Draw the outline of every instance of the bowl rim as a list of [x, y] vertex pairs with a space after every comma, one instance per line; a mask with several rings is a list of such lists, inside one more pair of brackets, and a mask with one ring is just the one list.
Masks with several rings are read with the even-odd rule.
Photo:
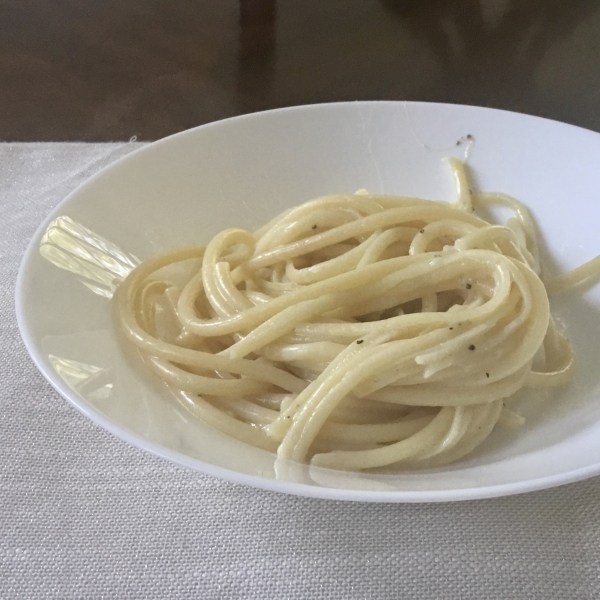
[[144, 145], [113, 161], [89, 177], [65, 196], [42, 221], [28, 243], [19, 266], [15, 287], [15, 310], [18, 329], [26, 349], [34, 364], [54, 390], [92, 422], [112, 435], [134, 447], [186, 468], [233, 483], [269, 491], [319, 499], [384, 503], [423, 503], [483, 499], [520, 494], [559, 486], [583, 480], [600, 474], [600, 460], [595, 464], [558, 474], [501, 484], [438, 490], [395, 490], [391, 491], [363, 490], [322, 486], [283, 481], [243, 473], [208, 463], [160, 445], [121, 427], [97, 411], [44, 364], [41, 351], [30, 329], [25, 311], [26, 294], [25, 285], [32, 257], [36, 253], [41, 238], [48, 226], [75, 197], [116, 166], [165, 144], [169, 144], [178, 138], [195, 134], [199, 130], [205, 130], [231, 125], [241, 121], [259, 119], [269, 114], [309, 110], [333, 109], [340, 106], [373, 105], [407, 105], [416, 107], [420, 105], [446, 107], [462, 107], [474, 110], [524, 116], [528, 118], [563, 125], [599, 135], [583, 127], [525, 113], [494, 108], [451, 103], [390, 100], [367, 100], [305, 104], [249, 113], [203, 124], [168, 136], [152, 142], [142, 142]]

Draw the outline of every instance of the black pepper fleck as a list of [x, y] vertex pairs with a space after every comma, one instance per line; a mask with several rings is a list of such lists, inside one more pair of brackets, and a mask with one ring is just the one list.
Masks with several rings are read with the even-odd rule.
[[453, 330], [454, 328], [453, 327], [449, 327], [449, 330]]
[[313, 230], [317, 228], [317, 226], [315, 223], [312, 227]]
[[486, 372], [486, 377], [489, 378], [490, 376], [489, 372]]
[[471, 289], [472, 287], [473, 286], [469, 283], [466, 284], [466, 289]]
[[475, 345], [471, 344], [469, 347], [469, 350], [474, 351], [475, 349]]
[[420, 233], [424, 233], [424, 229], [422, 229], [421, 228]]
[[364, 340], [360, 339], [362, 340], [357, 340], [357, 344], [362, 344]]

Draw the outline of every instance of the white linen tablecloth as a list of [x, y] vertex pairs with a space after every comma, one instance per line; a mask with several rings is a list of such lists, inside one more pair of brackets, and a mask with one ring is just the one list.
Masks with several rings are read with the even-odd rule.
[[494, 500], [422, 505], [381, 505], [335, 502], [293, 497], [233, 485], [176, 466], [127, 445], [89, 422], [49, 386], [28, 357], [17, 329], [14, 307], [14, 286], [20, 260], [35, 229], [64, 196], [98, 170], [134, 149], [140, 144], [0, 143], [0, 384], [0, 598], [73, 598], [330, 599], [386, 598], [451, 600], [600, 599], [600, 478], [545, 491]]

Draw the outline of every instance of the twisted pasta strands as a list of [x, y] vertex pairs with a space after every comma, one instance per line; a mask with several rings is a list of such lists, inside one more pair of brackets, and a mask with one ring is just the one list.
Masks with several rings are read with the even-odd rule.
[[[426, 468], [458, 460], [484, 441], [499, 421], [517, 426], [522, 418], [504, 407], [504, 401], [524, 386], [545, 387], [564, 384], [573, 374], [573, 355], [568, 340], [558, 332], [550, 314], [547, 290], [541, 280], [534, 223], [524, 205], [504, 194], [471, 194], [463, 164], [452, 158], [451, 165], [457, 182], [458, 198], [456, 204], [365, 193], [325, 196], [287, 211], [254, 233], [234, 228], [217, 234], [207, 245], [176, 250], [142, 263], [126, 279], [116, 294], [118, 320], [129, 340], [146, 356], [149, 367], [172, 388], [199, 418], [232, 437], [277, 453], [279, 457], [335, 469]], [[475, 210], [495, 205], [511, 208], [516, 215], [504, 226], [494, 225], [475, 215]], [[598, 273], [597, 260], [570, 275], [556, 278], [549, 286], [557, 290]]]

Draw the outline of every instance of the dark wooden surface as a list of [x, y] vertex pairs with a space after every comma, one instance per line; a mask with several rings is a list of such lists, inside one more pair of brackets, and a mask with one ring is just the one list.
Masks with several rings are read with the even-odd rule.
[[0, 141], [111, 140], [154, 139], [210, 121], [248, 112], [297, 104], [359, 99], [396, 99], [452, 102], [499, 107], [553, 118], [600, 130], [600, 3], [595, 0], [171, 0], [105, 0], [94, 2], [78, 0], [0, 0]]

